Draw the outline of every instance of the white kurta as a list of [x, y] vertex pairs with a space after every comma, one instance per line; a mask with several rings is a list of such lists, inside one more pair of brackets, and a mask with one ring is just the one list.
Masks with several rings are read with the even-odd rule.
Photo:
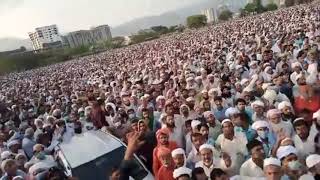
[[249, 159], [243, 163], [240, 169], [240, 172], [241, 180], [252, 180], [257, 178], [258, 177], [264, 177], [264, 173], [262, 169], [253, 162], [252, 158]]
[[300, 159], [304, 159], [309, 155], [314, 153], [315, 151], [315, 145], [314, 141], [315, 137], [315, 134], [311, 133], [310, 132], [309, 136], [306, 141], [302, 141], [301, 139], [298, 135], [294, 135], [293, 138], [294, 143], [296, 148], [298, 152], [298, 156]]
[[247, 142], [246, 136], [242, 133], [236, 133], [236, 134], [232, 140], [225, 138], [223, 134], [220, 134], [216, 141], [216, 145], [220, 147], [221, 148], [221, 152], [225, 152], [229, 154], [230, 156], [234, 156], [239, 153], [243, 154], [243, 155], [247, 154], [246, 146]]

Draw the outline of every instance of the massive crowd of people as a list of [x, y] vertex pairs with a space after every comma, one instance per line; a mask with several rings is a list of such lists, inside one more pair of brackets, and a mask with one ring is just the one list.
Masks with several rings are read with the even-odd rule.
[[[63, 63], [19, 73], [12, 73], [2, 77], [0, 93], [0, 145], [2, 176], [0, 180], [15, 179], [58, 179], [63, 177], [55, 168], [56, 164], [53, 156], [55, 148], [61, 141], [87, 131], [103, 130], [112, 134], [128, 144], [128, 149], [132, 150], [144, 163], [157, 180], [179, 180], [192, 179], [199, 180], [212, 179], [266, 179], [270, 180], [299, 179], [320, 179], [320, 55], [320, 4], [316, 3], [301, 5], [253, 16], [241, 18], [195, 30], [189, 30], [151, 41], [81, 58]], [[127, 175], [120, 166], [108, 178], [115, 180]]]

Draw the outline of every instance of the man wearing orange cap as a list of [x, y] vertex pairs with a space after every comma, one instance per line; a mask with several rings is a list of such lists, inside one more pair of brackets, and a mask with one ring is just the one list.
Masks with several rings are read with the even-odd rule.
[[173, 160], [171, 156], [171, 150], [165, 147], [159, 147], [157, 154], [157, 156], [160, 161], [162, 165], [158, 171], [158, 173], [159, 174], [155, 175], [156, 180], [174, 180], [173, 177], [174, 165]]
[[163, 129], [159, 129], [156, 134], [157, 141], [157, 145], [153, 151], [153, 171], [154, 175], [157, 175], [160, 168], [162, 164], [160, 160], [157, 155], [160, 148], [163, 147], [170, 149], [170, 152], [178, 147], [176, 143], [171, 141], [169, 141], [169, 135], [170, 131], [166, 128], [161, 128]]

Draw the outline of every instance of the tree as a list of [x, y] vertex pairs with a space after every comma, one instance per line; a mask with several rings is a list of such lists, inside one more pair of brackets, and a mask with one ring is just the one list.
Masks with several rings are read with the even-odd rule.
[[256, 7], [254, 3], [249, 3], [245, 6], [244, 11], [250, 13], [256, 12]]
[[247, 15], [247, 11], [246, 13], [245, 9], [241, 8], [239, 9], [240, 15], [238, 16], [243, 17], [245, 17]]
[[165, 34], [168, 33], [169, 29], [168, 27], [164, 26], [160, 26], [162, 25], [158, 26], [155, 26], [151, 27], [152, 30], [161, 35], [161, 34]]
[[139, 30], [137, 34], [133, 35], [129, 38], [131, 39], [131, 44], [134, 44], [150, 40], [154, 39], [159, 38], [159, 34], [152, 30]]
[[286, 7], [293, 6], [295, 4], [295, 0], [285, 0], [285, 5]]
[[254, 0], [254, 3], [256, 7], [256, 11], [257, 13], [261, 13], [265, 11], [265, 9], [262, 4], [261, 1], [262, 0]]
[[20, 51], [24, 51], [22, 52], [26, 51], [26, 47], [25, 46], [21, 46], [20, 49]]
[[278, 6], [277, 5], [273, 3], [270, 3], [266, 5], [265, 9], [268, 11], [273, 11], [278, 9]]
[[223, 11], [222, 11], [219, 16], [218, 19], [224, 21], [226, 21], [230, 19], [231, 18], [232, 18], [233, 13], [229, 10], [227, 9]]
[[207, 19], [205, 15], [195, 15], [187, 17], [187, 26], [190, 28], [197, 28], [205, 26], [207, 22]]
[[265, 11], [265, 9], [262, 4], [261, 1], [262, 0], [254, 0], [253, 3], [249, 3], [245, 6], [244, 10], [249, 13], [255, 13], [253, 12], [260, 13], [261, 13]]
[[112, 43], [114, 46], [114, 48], [119, 48], [125, 45], [125, 37], [119, 36], [112, 38]]

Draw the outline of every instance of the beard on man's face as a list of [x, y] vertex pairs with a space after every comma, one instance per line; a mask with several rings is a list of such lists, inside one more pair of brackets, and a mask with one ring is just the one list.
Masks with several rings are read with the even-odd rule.
[[167, 127], [170, 128], [175, 128], [175, 124], [173, 123], [166, 123]]

